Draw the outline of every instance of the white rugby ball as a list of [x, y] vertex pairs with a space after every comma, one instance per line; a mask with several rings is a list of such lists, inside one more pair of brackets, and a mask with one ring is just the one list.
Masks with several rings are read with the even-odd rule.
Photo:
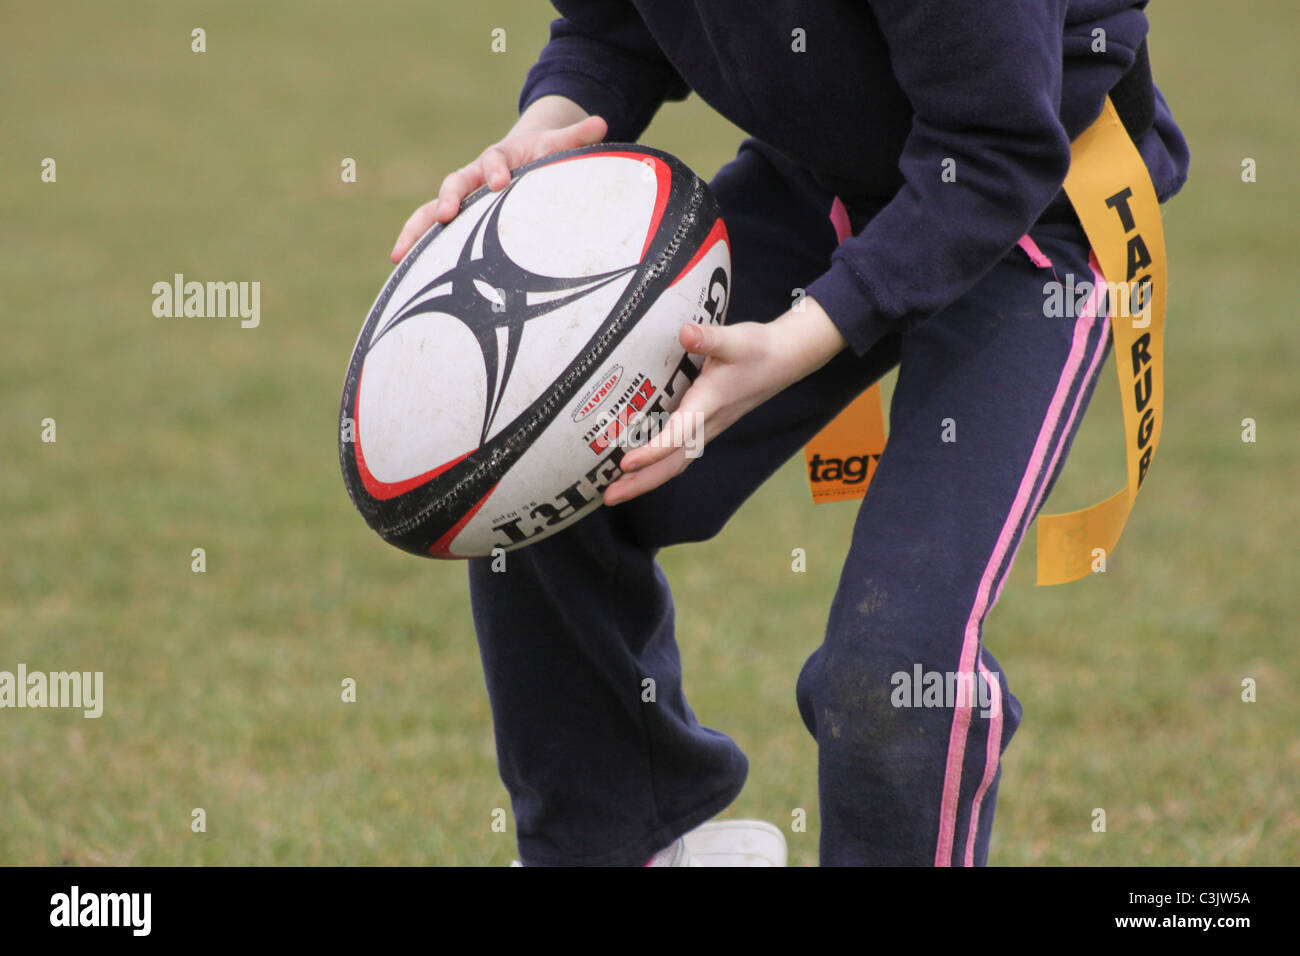
[[340, 458], [347, 491], [367, 523], [389, 543], [415, 554], [439, 558], [467, 558], [518, 548], [560, 531], [596, 509], [627, 448], [652, 436], [698, 373], [702, 359], [684, 353], [677, 338], [683, 323], [722, 324], [730, 297], [730, 250], [718, 205], [705, 183], [669, 154], [641, 146], [603, 144], [560, 153], [520, 168], [502, 192], [481, 189], [465, 199], [457, 218], [426, 233], [393, 272], [370, 310], [349, 363], [341, 404]]

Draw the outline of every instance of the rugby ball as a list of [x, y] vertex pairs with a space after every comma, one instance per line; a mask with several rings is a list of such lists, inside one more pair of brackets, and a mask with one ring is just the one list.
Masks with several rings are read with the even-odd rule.
[[414, 554], [437, 558], [477, 557], [525, 546], [562, 530], [600, 507], [602, 491], [621, 474], [619, 464], [627, 449], [652, 437], [698, 373], [703, 359], [685, 353], [677, 338], [683, 323], [722, 324], [730, 296], [730, 250], [725, 227], [710, 189], [680, 161], [660, 151], [633, 145], [602, 144], [563, 152], [520, 167], [502, 192], [481, 189], [466, 198], [456, 218], [425, 233], [391, 275], [369, 312], [351, 356], [340, 403], [340, 460], [348, 493], [367, 524], [389, 543]]

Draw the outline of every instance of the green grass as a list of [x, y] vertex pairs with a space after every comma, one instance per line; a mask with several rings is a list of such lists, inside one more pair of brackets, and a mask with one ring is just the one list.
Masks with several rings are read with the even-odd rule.
[[[338, 473], [334, 426], [345, 361], [366, 308], [388, 272], [386, 253], [409, 210], [510, 122], [518, 86], [545, 34], [545, 4], [334, 3], [62, 3], [1, 12], [0, 261], [0, 668], [104, 670], [106, 707], [99, 721], [66, 711], [0, 710], [0, 864], [505, 864], [514, 852], [513, 830], [493, 832], [492, 810], [504, 806], [461, 565], [417, 561], [382, 544], [351, 510]], [[1168, 424], [1156, 467], [1108, 573], [1065, 588], [1035, 589], [1029, 544], [985, 632], [1026, 711], [1006, 761], [992, 858], [994, 863], [1295, 863], [1300, 857], [1296, 548], [1300, 524], [1294, 291], [1297, 191], [1289, 166], [1300, 131], [1288, 97], [1300, 84], [1292, 48], [1300, 13], [1284, 0], [1256, 0], [1231, 10], [1212, 0], [1154, 4], [1156, 73], [1194, 147], [1193, 181], [1168, 211], [1171, 270]], [[794, 681], [804, 657], [818, 644], [853, 519], [852, 505], [809, 506], [798, 463], [790, 463], [713, 543], [664, 553], [677, 598], [688, 689], [701, 720], [732, 733], [751, 756], [751, 781], [732, 811], [788, 824], [795, 807], [808, 811], [808, 832], [789, 834], [794, 864], [816, 862], [816, 752], [794, 709]], [[262, 282], [262, 326], [243, 331], [234, 320], [153, 318], [151, 285], [173, 275]], [[1050, 510], [1080, 506], [1119, 486], [1119, 407], [1108, 376]], [[695, 100], [665, 109], [645, 139], [710, 172], [730, 156], [740, 135]], [[1259, 183], [1240, 182], [1244, 156], [1259, 161]], [[808, 574], [789, 571], [794, 546], [808, 550]], [[357, 159], [358, 183], [339, 182], [343, 157]], [[190, 30], [207, 29], [207, 53], [190, 53]], [[492, 28], [507, 29], [507, 53], [489, 52]], [[1258, 443], [1241, 443], [1242, 418], [1257, 419]], [[42, 158], [57, 160], [57, 183], [40, 183]], [[1240, 701], [1242, 678], [1258, 681], [1258, 702]], [[358, 702], [339, 701], [343, 678], [357, 680]], [[206, 549], [207, 573], [191, 572], [191, 549]], [[57, 420], [57, 443], [40, 442], [45, 417]], [[190, 832], [193, 808], [207, 811], [207, 832]], [[1107, 810], [1107, 833], [1091, 832], [1094, 807]]]

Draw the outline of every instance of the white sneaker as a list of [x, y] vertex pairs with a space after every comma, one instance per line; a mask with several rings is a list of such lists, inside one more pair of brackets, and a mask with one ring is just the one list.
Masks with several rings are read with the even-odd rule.
[[687, 865], [709, 867], [785, 867], [787, 863], [787, 845], [782, 831], [772, 824], [758, 820], [723, 820], [705, 824], [683, 836], [684, 848], [690, 860]]
[[[652, 857], [645, 867], [785, 867], [787, 863], [787, 849], [784, 835], [777, 827], [760, 820], [726, 820], [703, 824]], [[523, 866], [520, 861], [514, 860], [510, 867]]]

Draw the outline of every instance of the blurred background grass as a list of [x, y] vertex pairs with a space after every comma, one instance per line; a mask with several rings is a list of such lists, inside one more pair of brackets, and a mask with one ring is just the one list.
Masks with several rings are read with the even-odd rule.
[[[72, 711], [0, 710], [0, 864], [507, 864], [514, 832], [492, 832], [492, 810], [509, 804], [495, 769], [490, 721], [460, 565], [417, 561], [382, 544], [351, 509], [338, 472], [335, 425], [344, 365], [363, 316], [389, 269], [385, 256], [410, 209], [511, 122], [519, 83], [545, 37], [545, 3], [89, 2], [0, 6], [0, 309], [0, 669], [105, 671], [105, 716], [91, 721]], [[1168, 209], [1171, 278], [1168, 426], [1152, 479], [1107, 573], [1065, 588], [1035, 589], [1031, 542], [985, 632], [1025, 707], [1025, 722], [1005, 761], [992, 863], [1294, 864], [1300, 857], [1300, 701], [1296, 700], [1300, 454], [1293, 281], [1299, 235], [1295, 176], [1298, 7], [1283, 0], [1155, 2], [1156, 76], [1194, 147], [1193, 181]], [[809, 506], [800, 464], [791, 462], [714, 542], [663, 554], [677, 596], [688, 689], [701, 721], [732, 733], [751, 756], [751, 781], [731, 812], [789, 823], [796, 807], [808, 811], [808, 832], [789, 834], [793, 864], [816, 863], [816, 753], [795, 712], [793, 684], [803, 659], [818, 643], [853, 519], [852, 505]], [[1109, 372], [1049, 511], [1080, 506], [1120, 486], [1119, 410]], [[151, 286], [179, 272], [192, 279], [261, 281], [262, 325], [247, 331], [234, 319], [155, 319]], [[645, 138], [709, 175], [733, 153], [739, 134], [695, 99], [665, 108]], [[807, 549], [808, 574], [790, 573], [791, 548]], [[1241, 183], [1242, 158], [1258, 160], [1259, 182]], [[344, 677], [357, 680], [358, 703], [339, 702]], [[42, 158], [57, 160], [57, 184], [40, 182]], [[1258, 443], [1240, 441], [1244, 417], [1258, 421]], [[357, 183], [339, 181], [344, 157], [357, 160]], [[190, 52], [193, 28], [207, 30], [207, 53]], [[191, 549], [206, 549], [207, 573], [191, 572]], [[1241, 702], [1244, 677], [1258, 681], [1258, 702]], [[57, 420], [57, 443], [39, 440], [45, 417]], [[207, 832], [190, 832], [194, 807], [207, 811]], [[1090, 830], [1095, 807], [1107, 810], [1107, 833]], [[490, 52], [495, 27], [506, 29], [506, 52]]]

